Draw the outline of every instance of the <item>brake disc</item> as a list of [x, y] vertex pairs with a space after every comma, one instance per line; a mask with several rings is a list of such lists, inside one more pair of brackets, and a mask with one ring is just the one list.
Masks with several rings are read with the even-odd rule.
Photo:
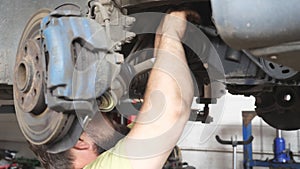
[[45, 103], [46, 77], [47, 72], [46, 69], [46, 59], [41, 43], [43, 37], [41, 36], [40, 27], [41, 20], [51, 12], [49, 10], [43, 9], [36, 13], [28, 22], [25, 28], [19, 43], [14, 70], [14, 101], [17, 119], [22, 132], [28, 141], [36, 145], [47, 144], [61, 138], [69, 129], [74, 119], [74, 115], [70, 114], [66, 114], [49, 109]]

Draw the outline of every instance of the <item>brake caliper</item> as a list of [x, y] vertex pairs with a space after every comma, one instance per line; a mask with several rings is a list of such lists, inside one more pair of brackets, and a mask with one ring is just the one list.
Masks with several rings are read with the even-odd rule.
[[[83, 17], [78, 9], [69, 9], [67, 5], [61, 7], [50, 13], [50, 15], [44, 18], [41, 23], [44, 51], [48, 61], [47, 66], [48, 71], [47, 82], [46, 101], [49, 108], [59, 112], [76, 112], [83, 125], [100, 109], [97, 101], [111, 86], [112, 82], [119, 73], [120, 69], [120, 65], [123, 61], [123, 56], [116, 52], [122, 43], [134, 36], [134, 33], [129, 33], [124, 30], [125, 22], [121, 22], [128, 17], [110, 18], [117, 15], [104, 15], [106, 9], [100, 2], [94, 2], [90, 10], [95, 13], [90, 15], [93, 19], [87, 17]], [[113, 26], [114, 29], [111, 29], [111, 20], [115, 20], [117, 26]], [[118, 36], [112, 36], [111, 30]], [[119, 11], [117, 16], [123, 16]], [[102, 24], [99, 18], [102, 18]]]
[[109, 111], [115, 107], [119, 98], [126, 92], [125, 87], [118, 83], [117, 77], [120, 79], [121, 64], [124, 60], [123, 55], [118, 53], [122, 44], [133, 38], [135, 34], [127, 31], [128, 26], [132, 24], [134, 19], [124, 15], [110, 2], [101, 3], [94, 1], [90, 1], [87, 16], [83, 15], [78, 6], [71, 4], [66, 4], [62, 5], [51, 12], [47, 10], [42, 10], [36, 13], [27, 24], [20, 41], [16, 58], [14, 86], [14, 97], [16, 113], [20, 127], [27, 140], [36, 145], [47, 145], [49, 152], [60, 152], [72, 147], [87, 124], [99, 110], [104, 111]]

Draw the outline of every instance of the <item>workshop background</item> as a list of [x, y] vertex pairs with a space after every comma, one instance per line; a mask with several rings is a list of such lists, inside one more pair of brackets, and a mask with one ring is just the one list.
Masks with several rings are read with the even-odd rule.
[[[231, 136], [237, 135], [237, 140], [242, 140], [242, 116], [241, 112], [246, 110], [249, 111], [254, 110], [254, 97], [235, 96], [228, 94], [218, 101], [220, 104], [216, 110], [212, 110], [212, 114], [215, 121], [210, 124], [203, 124], [199, 122], [188, 122], [183, 135], [178, 144], [182, 151], [183, 160], [197, 169], [232, 169], [232, 147], [229, 145], [222, 145], [217, 142], [214, 135], [219, 135], [222, 139], [230, 140]], [[34, 156], [28, 147], [27, 143], [19, 129], [15, 116], [15, 115], [10, 112], [0, 114], [0, 149], [18, 150], [17, 157], [22, 157], [30, 159], [34, 158]], [[264, 160], [273, 158], [273, 141], [277, 131], [263, 122], [259, 117], [255, 117], [252, 123], [253, 133], [254, 138], [253, 143], [253, 154], [254, 159], [260, 159]], [[299, 155], [300, 145], [299, 131], [282, 131], [288, 147], [289, 144], [295, 156], [295, 160], [300, 161]], [[238, 163], [237, 168], [243, 168], [242, 159], [243, 161], [243, 147], [238, 145], [237, 149], [238, 153], [237, 160]], [[264, 169], [260, 167], [253, 167], [256, 169]]]
[[[211, 113], [215, 115], [214, 120], [211, 124], [204, 124], [197, 122], [190, 122], [188, 123], [184, 134], [179, 142], [179, 145], [182, 150], [183, 159], [197, 169], [232, 169], [232, 160], [233, 150], [231, 145], [222, 145], [216, 141], [215, 136], [219, 135], [222, 139], [229, 140], [236, 135], [238, 140], [243, 140], [242, 125], [242, 111], [253, 111], [255, 108], [254, 103], [255, 101], [253, 97], [236, 96], [228, 94], [218, 102], [224, 102], [217, 106], [217, 110]], [[276, 135], [276, 130], [268, 125], [259, 117], [255, 117], [252, 121], [252, 132], [254, 137], [253, 144], [253, 159], [264, 160], [270, 160], [274, 157], [273, 152], [273, 142]], [[294, 160], [299, 161], [300, 140], [300, 132], [299, 131], [283, 131], [282, 133], [286, 143], [286, 147], [291, 149], [294, 152]], [[237, 169], [243, 169], [243, 146], [237, 146]], [[255, 169], [263, 169], [266, 167], [252, 167]], [[218, 114], [219, 112], [219, 116], [215, 116]]]

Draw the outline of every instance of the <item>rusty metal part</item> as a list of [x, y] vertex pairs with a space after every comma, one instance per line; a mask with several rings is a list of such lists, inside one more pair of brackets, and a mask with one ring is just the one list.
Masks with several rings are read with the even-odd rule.
[[60, 138], [65, 135], [72, 123], [75, 117], [76, 116], [66, 114], [49, 109], [45, 103], [45, 87], [46, 61], [41, 46], [40, 23], [42, 19], [49, 14], [49, 10], [44, 9], [38, 12], [30, 19], [25, 28], [19, 43], [14, 70], [14, 101], [16, 114], [20, 128], [27, 140], [34, 144], [40, 145], [41, 144], [48, 144]]
[[113, 110], [117, 103], [116, 102], [116, 98], [115, 100], [111, 93], [107, 92], [104, 93], [104, 94], [100, 96], [99, 101], [100, 101], [99, 106], [100, 111], [103, 112], [109, 112]]
[[251, 123], [251, 122], [256, 116], [257, 115], [255, 111], [243, 111], [242, 114], [243, 120], [243, 124], [246, 126]]
[[[13, 85], [14, 74], [12, 73], [14, 69], [15, 61], [15, 57], [17, 52], [19, 40], [20, 40], [23, 30], [29, 18], [38, 10], [42, 8], [46, 8], [53, 9], [64, 2], [60, 0], [42, 1], [22, 0], [21, 4], [19, 0], [13, 0], [11, 1], [1, 1], [0, 10], [0, 30], [1, 34], [0, 41], [0, 84], [5, 84], [11, 86]], [[85, 8], [86, 0], [72, 0], [72, 3], [75, 3]], [[0, 98], [3, 93], [0, 91]], [[0, 86], [0, 90], [3, 88]]]
[[43, 91], [43, 67], [41, 59], [42, 58], [40, 49], [37, 41], [32, 39], [28, 39], [22, 46], [16, 58], [15, 77], [16, 90], [15, 95], [15, 100], [19, 100], [18, 105], [24, 112], [30, 112], [37, 115], [42, 113], [45, 108], [44, 102]]

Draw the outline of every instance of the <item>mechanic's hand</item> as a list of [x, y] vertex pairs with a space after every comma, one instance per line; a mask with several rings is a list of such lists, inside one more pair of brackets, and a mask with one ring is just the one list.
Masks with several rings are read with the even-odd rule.
[[200, 15], [196, 12], [192, 10], [181, 10], [179, 11], [170, 11], [161, 22], [157, 29], [154, 46], [155, 48], [154, 52], [154, 56], [158, 55], [157, 54], [157, 50], [159, 46], [162, 34], [163, 35], [165, 35], [171, 38], [181, 41], [186, 31], [187, 24], [187, 20], [193, 23], [199, 23], [200, 21]]
[[185, 33], [187, 25], [187, 21], [194, 22], [198, 22], [200, 21], [200, 17], [198, 13], [194, 11], [190, 10], [183, 10], [179, 11], [172, 11], [167, 15], [165, 17], [160, 24], [157, 30], [157, 34], [166, 35], [167, 35], [173, 38], [179, 38], [180, 41], [183, 37]]

